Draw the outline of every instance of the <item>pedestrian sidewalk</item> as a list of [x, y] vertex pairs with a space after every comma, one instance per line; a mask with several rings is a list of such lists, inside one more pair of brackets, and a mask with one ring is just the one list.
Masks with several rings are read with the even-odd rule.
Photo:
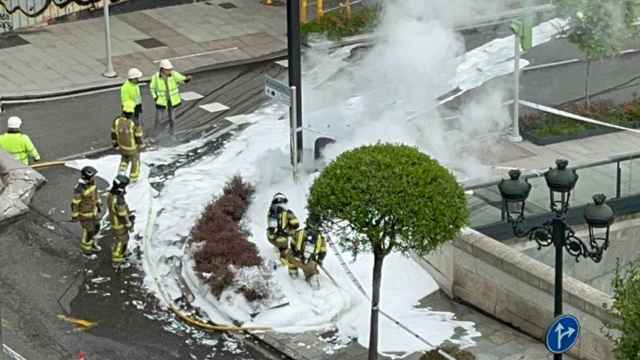
[[146, 77], [157, 71], [159, 59], [170, 58], [178, 71], [187, 72], [202, 68], [244, 61], [286, 51], [286, 7], [264, 6], [257, 0], [211, 0], [196, 3], [128, 13], [110, 16], [112, 51], [112, 62], [119, 77], [110, 79], [102, 76], [106, 69], [104, 23], [103, 17], [28, 29], [8, 38], [0, 36], [0, 81], [3, 85], [0, 93], [1, 97], [17, 97], [56, 93], [120, 83], [125, 77], [129, 67], [138, 67]]

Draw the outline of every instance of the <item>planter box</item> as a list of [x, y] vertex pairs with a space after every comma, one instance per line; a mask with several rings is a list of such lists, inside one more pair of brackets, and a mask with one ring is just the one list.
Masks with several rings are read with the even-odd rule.
[[[536, 135], [535, 130], [529, 129], [521, 129], [521, 135], [525, 139], [536, 145], [543, 146], [572, 140], [576, 140], [619, 131], [623, 131], [617, 129], [605, 127], [597, 127], [599, 128], [586, 130], [578, 133], [565, 135], [543, 136]], [[637, 121], [626, 127], [636, 129], [640, 128], [640, 121]]]

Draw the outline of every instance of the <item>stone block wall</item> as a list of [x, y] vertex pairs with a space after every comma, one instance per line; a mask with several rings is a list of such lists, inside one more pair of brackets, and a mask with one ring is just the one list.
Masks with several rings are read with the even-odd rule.
[[[440, 286], [448, 295], [468, 303], [542, 341], [547, 328], [553, 319], [554, 269], [512, 248], [473, 230], [467, 230], [463, 235], [423, 259], [417, 259], [419, 263], [429, 271]], [[578, 359], [593, 360], [614, 359], [613, 350], [613, 342], [607, 337], [605, 324], [616, 318], [604, 308], [612, 304], [612, 297], [577, 280], [565, 275], [563, 286], [564, 313], [571, 313], [580, 320], [582, 327], [579, 341], [570, 353]]]

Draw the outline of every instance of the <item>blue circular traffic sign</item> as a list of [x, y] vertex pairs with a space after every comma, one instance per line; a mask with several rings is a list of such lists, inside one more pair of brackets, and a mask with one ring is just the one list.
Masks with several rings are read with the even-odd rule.
[[548, 351], [555, 354], [560, 354], [568, 352], [577, 342], [580, 332], [580, 325], [578, 319], [572, 315], [562, 315], [555, 318], [551, 325], [548, 328], [546, 333], [545, 342]]

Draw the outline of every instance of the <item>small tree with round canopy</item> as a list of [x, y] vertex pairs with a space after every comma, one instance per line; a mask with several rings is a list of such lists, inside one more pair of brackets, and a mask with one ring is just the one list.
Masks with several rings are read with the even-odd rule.
[[337, 232], [339, 245], [344, 249], [352, 251], [356, 254], [363, 251], [373, 252], [374, 258], [369, 360], [377, 359], [378, 311], [383, 262], [385, 257], [394, 251], [406, 254], [413, 252], [423, 256], [457, 236], [469, 217], [464, 191], [451, 172], [429, 156], [410, 146], [378, 143], [374, 145], [365, 146], [345, 152], [324, 169], [312, 185], [307, 205], [311, 222], [330, 232]]

